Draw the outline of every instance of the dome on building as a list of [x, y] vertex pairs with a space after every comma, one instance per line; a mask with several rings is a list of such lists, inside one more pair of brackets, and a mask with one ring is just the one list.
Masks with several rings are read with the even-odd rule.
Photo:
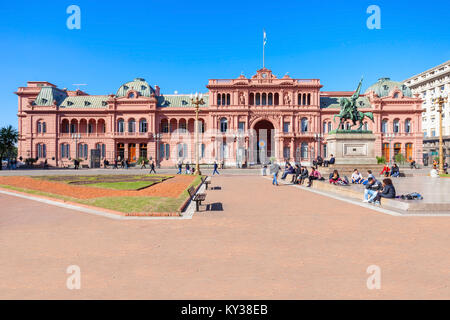
[[374, 91], [379, 97], [384, 97], [388, 96], [391, 91], [396, 87], [400, 90], [401, 90], [404, 96], [408, 97], [412, 97], [412, 93], [409, 87], [408, 87], [401, 82], [393, 81], [389, 78], [380, 78], [377, 82], [369, 87], [365, 92], [367, 95], [370, 91]]
[[142, 96], [149, 97], [156, 92], [154, 90], [143, 78], [135, 78], [134, 80], [126, 83], [121, 86], [118, 90], [116, 94], [117, 97], [123, 97], [127, 95], [128, 91], [132, 90], [136, 91]]

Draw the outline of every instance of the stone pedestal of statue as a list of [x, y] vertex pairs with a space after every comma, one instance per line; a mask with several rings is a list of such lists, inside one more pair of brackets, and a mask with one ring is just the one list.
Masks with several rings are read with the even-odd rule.
[[328, 154], [333, 154], [335, 158], [335, 164], [339, 166], [348, 164], [357, 165], [372, 165], [377, 164], [374, 145], [376, 139], [373, 133], [370, 131], [340, 130], [334, 130], [329, 133], [327, 137], [327, 144]]

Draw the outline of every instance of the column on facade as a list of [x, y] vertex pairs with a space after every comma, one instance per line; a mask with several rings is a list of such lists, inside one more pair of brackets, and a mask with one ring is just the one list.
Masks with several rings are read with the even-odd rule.
[[295, 142], [294, 140], [296, 139], [292, 138], [291, 137], [290, 146], [290, 159], [293, 160], [295, 159], [294, 154]]

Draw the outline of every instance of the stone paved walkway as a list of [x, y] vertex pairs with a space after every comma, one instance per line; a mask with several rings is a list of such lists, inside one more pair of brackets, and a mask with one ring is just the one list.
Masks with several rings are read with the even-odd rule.
[[[301, 299], [324, 298], [363, 299], [367, 298], [438, 299], [450, 299], [450, 272], [449, 237], [450, 217], [395, 217], [288, 186], [273, 187], [270, 181], [258, 176], [213, 176], [211, 187], [220, 187], [208, 191], [207, 202], [214, 211], [204, 211], [196, 214], [192, 220], [171, 221], [117, 221], [0, 194], [0, 298], [65, 298], [209, 299]], [[81, 269], [81, 290], [67, 290], [66, 285], [66, 267], [77, 264]], [[371, 264], [381, 267], [381, 290], [368, 290], [366, 270]]]

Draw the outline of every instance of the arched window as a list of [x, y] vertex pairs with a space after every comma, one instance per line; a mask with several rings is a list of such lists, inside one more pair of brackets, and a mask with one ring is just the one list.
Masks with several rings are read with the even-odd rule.
[[388, 120], [382, 120], [382, 122], [381, 129], [382, 133], [387, 133], [388, 131]]
[[260, 105], [261, 103], [261, 97], [260, 93], [256, 93], [256, 105]]
[[226, 96], [224, 92], [222, 95], [222, 105], [225, 105], [226, 103]]
[[136, 131], [135, 128], [135, 120], [133, 119], [129, 119], [128, 122], [128, 132], [130, 133], [134, 133]]
[[46, 133], [46, 122], [39, 120], [37, 123], [37, 133]]
[[393, 132], [395, 133], [399, 133], [400, 129], [399, 120], [397, 119], [396, 118], [393, 122]]
[[179, 122], [179, 132], [182, 133], [186, 133], [187, 131], [187, 124], [185, 119], [180, 119]]
[[122, 133], [124, 132], [124, 121], [123, 119], [119, 119], [117, 122], [117, 132]]
[[262, 105], [267, 105], [267, 97], [266, 93], [263, 93], [262, 96]]
[[406, 119], [405, 122], [405, 133], [411, 133], [411, 121], [410, 119]]
[[217, 105], [221, 105], [221, 95], [219, 92], [217, 95]]
[[332, 131], [332, 123], [330, 122], [328, 122], [328, 132]]
[[227, 119], [225, 118], [221, 118], [220, 121], [220, 130], [223, 134], [224, 133], [227, 131]]
[[77, 120], [72, 120], [70, 124], [70, 133], [77, 133], [77, 130], [78, 124]]
[[254, 93], [250, 93], [249, 96], [249, 105], [254, 105]]
[[273, 95], [274, 94], [270, 93], [268, 95], [268, 105], [273, 105]]
[[327, 123], [325, 120], [323, 123], [323, 131], [321, 132], [326, 133], [327, 131]]
[[307, 105], [311, 105], [311, 95], [312, 94], [308, 93], [307, 98]]
[[231, 103], [231, 98], [230, 94], [227, 94], [226, 97], [226, 105], [230, 105]]
[[280, 94], [276, 93], [274, 95], [274, 105], [279, 105], [279, 95]]
[[162, 133], [168, 133], [169, 131], [169, 124], [167, 119], [163, 119], [161, 120], [160, 129]]
[[124, 160], [125, 152], [125, 150], [124, 143], [118, 143], [117, 146], [117, 158], [119, 161]]
[[301, 145], [301, 158], [303, 159], [307, 159], [308, 157], [308, 144], [306, 142], [302, 142]]
[[303, 94], [302, 105], [306, 105], [306, 94], [305, 93]]
[[69, 158], [70, 156], [70, 148], [69, 144], [65, 143], [64, 143], [60, 145], [60, 158]]
[[308, 119], [306, 118], [302, 118], [301, 121], [301, 132], [308, 132]]
[[302, 103], [302, 94], [300, 93], [298, 93], [298, 98], [297, 96], [298, 104], [299, 105], [303, 104]]
[[141, 119], [139, 123], [139, 132], [142, 133], [146, 133], [148, 130], [147, 122], [146, 119]]
[[68, 120], [67, 119], [63, 119], [65, 120], [62, 120], [61, 131], [63, 133], [69, 133], [70, 131], [70, 125]]

